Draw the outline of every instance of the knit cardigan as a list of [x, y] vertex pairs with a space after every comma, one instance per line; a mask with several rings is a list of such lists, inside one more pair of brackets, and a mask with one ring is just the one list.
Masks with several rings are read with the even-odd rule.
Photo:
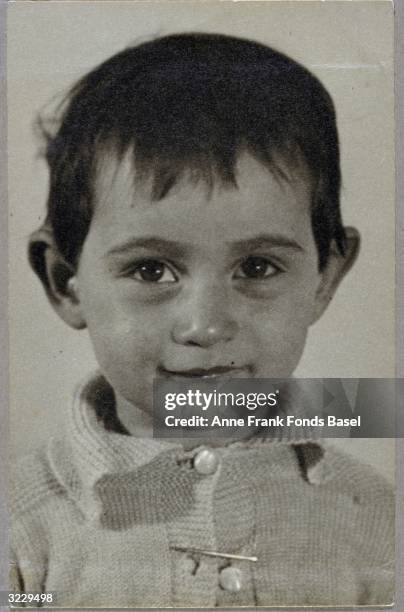
[[[51, 439], [46, 449], [21, 460], [12, 479], [11, 516], [13, 558], [10, 565], [14, 590], [56, 592], [56, 606], [73, 607], [198, 607], [389, 604], [393, 601], [394, 567], [394, 500], [391, 486], [369, 467], [327, 445], [305, 441], [256, 440], [213, 449], [219, 463], [213, 474], [202, 474], [196, 470], [193, 459], [202, 448], [186, 451], [171, 442], [138, 438], [107, 429], [94, 410], [102, 395], [102, 379], [95, 379], [84, 385], [76, 396], [64, 436]], [[236, 568], [242, 585], [237, 592], [224, 588], [220, 576], [225, 566]], [[256, 557], [257, 562], [207, 555], [200, 551]]]

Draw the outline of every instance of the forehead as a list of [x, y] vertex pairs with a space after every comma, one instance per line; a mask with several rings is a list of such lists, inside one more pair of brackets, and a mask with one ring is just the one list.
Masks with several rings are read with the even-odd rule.
[[291, 237], [309, 238], [311, 234], [310, 205], [312, 188], [308, 170], [303, 164], [292, 167], [280, 159], [276, 166], [277, 170], [272, 171], [247, 152], [239, 157], [235, 170], [236, 184], [224, 183], [219, 178], [212, 185], [197, 176], [190, 170], [182, 175], [163, 199], [152, 202], [152, 177], [142, 180], [136, 177], [132, 155], [127, 154], [120, 162], [115, 156], [104, 156], [98, 167], [95, 184], [95, 209], [90, 231], [100, 233], [106, 242], [116, 238], [118, 232], [123, 238], [143, 233], [152, 234], [157, 231], [167, 235], [171, 239], [188, 235], [192, 241], [204, 231], [219, 238], [250, 238], [248, 234], [272, 230], [286, 233]]

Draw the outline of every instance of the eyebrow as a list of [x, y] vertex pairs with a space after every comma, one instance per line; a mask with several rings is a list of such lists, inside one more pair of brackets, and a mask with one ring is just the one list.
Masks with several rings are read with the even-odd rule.
[[[139, 238], [132, 238], [125, 242], [114, 247], [107, 252], [106, 257], [120, 256], [129, 254], [137, 249], [148, 249], [153, 250], [157, 253], [174, 257], [184, 257], [193, 250], [193, 245], [189, 243], [183, 243], [153, 236], [147, 237]], [[281, 234], [269, 234], [263, 233], [251, 238], [243, 239], [226, 243], [231, 252], [235, 253], [251, 251], [262, 247], [273, 248], [279, 247], [304, 252], [304, 248], [296, 241]]]
[[106, 257], [124, 255], [129, 254], [137, 249], [147, 249], [154, 250], [155, 252], [167, 255], [168, 254], [174, 257], [184, 257], [192, 248], [192, 246], [184, 243], [180, 243], [176, 241], [150, 236], [151, 237], [133, 238], [113, 248], [107, 252]]
[[236, 241], [228, 244], [234, 252], [253, 250], [262, 247], [267, 247], [274, 248], [278, 247], [290, 249], [297, 251], [304, 252], [303, 246], [293, 239], [281, 234], [272, 234], [262, 233], [255, 237]]

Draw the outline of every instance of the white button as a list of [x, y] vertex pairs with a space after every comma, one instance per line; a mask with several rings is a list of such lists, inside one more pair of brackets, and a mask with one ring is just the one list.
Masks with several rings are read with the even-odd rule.
[[229, 592], [239, 592], [242, 587], [242, 573], [240, 569], [233, 567], [226, 567], [220, 572], [219, 579], [220, 586], [225, 590]]
[[208, 475], [212, 474], [216, 471], [219, 464], [219, 459], [216, 453], [207, 449], [202, 450], [195, 456], [193, 465], [197, 472], [201, 474]]

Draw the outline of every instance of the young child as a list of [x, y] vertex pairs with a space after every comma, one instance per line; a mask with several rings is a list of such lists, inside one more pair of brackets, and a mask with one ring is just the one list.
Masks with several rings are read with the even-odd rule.
[[47, 159], [51, 173], [47, 223], [30, 238], [30, 262], [43, 284], [51, 304], [66, 323], [77, 330], [87, 327], [101, 372], [79, 387], [63, 433], [35, 456], [23, 459], [13, 480], [12, 519], [12, 579], [16, 591], [56, 592], [56, 605], [69, 607], [230, 606], [391, 604], [393, 596], [393, 497], [389, 486], [371, 469], [335, 450], [309, 440], [266, 440], [253, 432], [210, 444], [206, 440], [188, 444], [152, 438], [152, 391], [155, 378], [174, 380], [291, 377], [301, 357], [309, 327], [322, 315], [338, 285], [354, 261], [359, 243], [357, 231], [342, 226], [339, 204], [340, 180], [338, 140], [333, 102], [319, 81], [295, 61], [261, 44], [221, 35], [178, 33], [122, 51], [83, 78], [72, 88], [56, 134], [48, 134]]

